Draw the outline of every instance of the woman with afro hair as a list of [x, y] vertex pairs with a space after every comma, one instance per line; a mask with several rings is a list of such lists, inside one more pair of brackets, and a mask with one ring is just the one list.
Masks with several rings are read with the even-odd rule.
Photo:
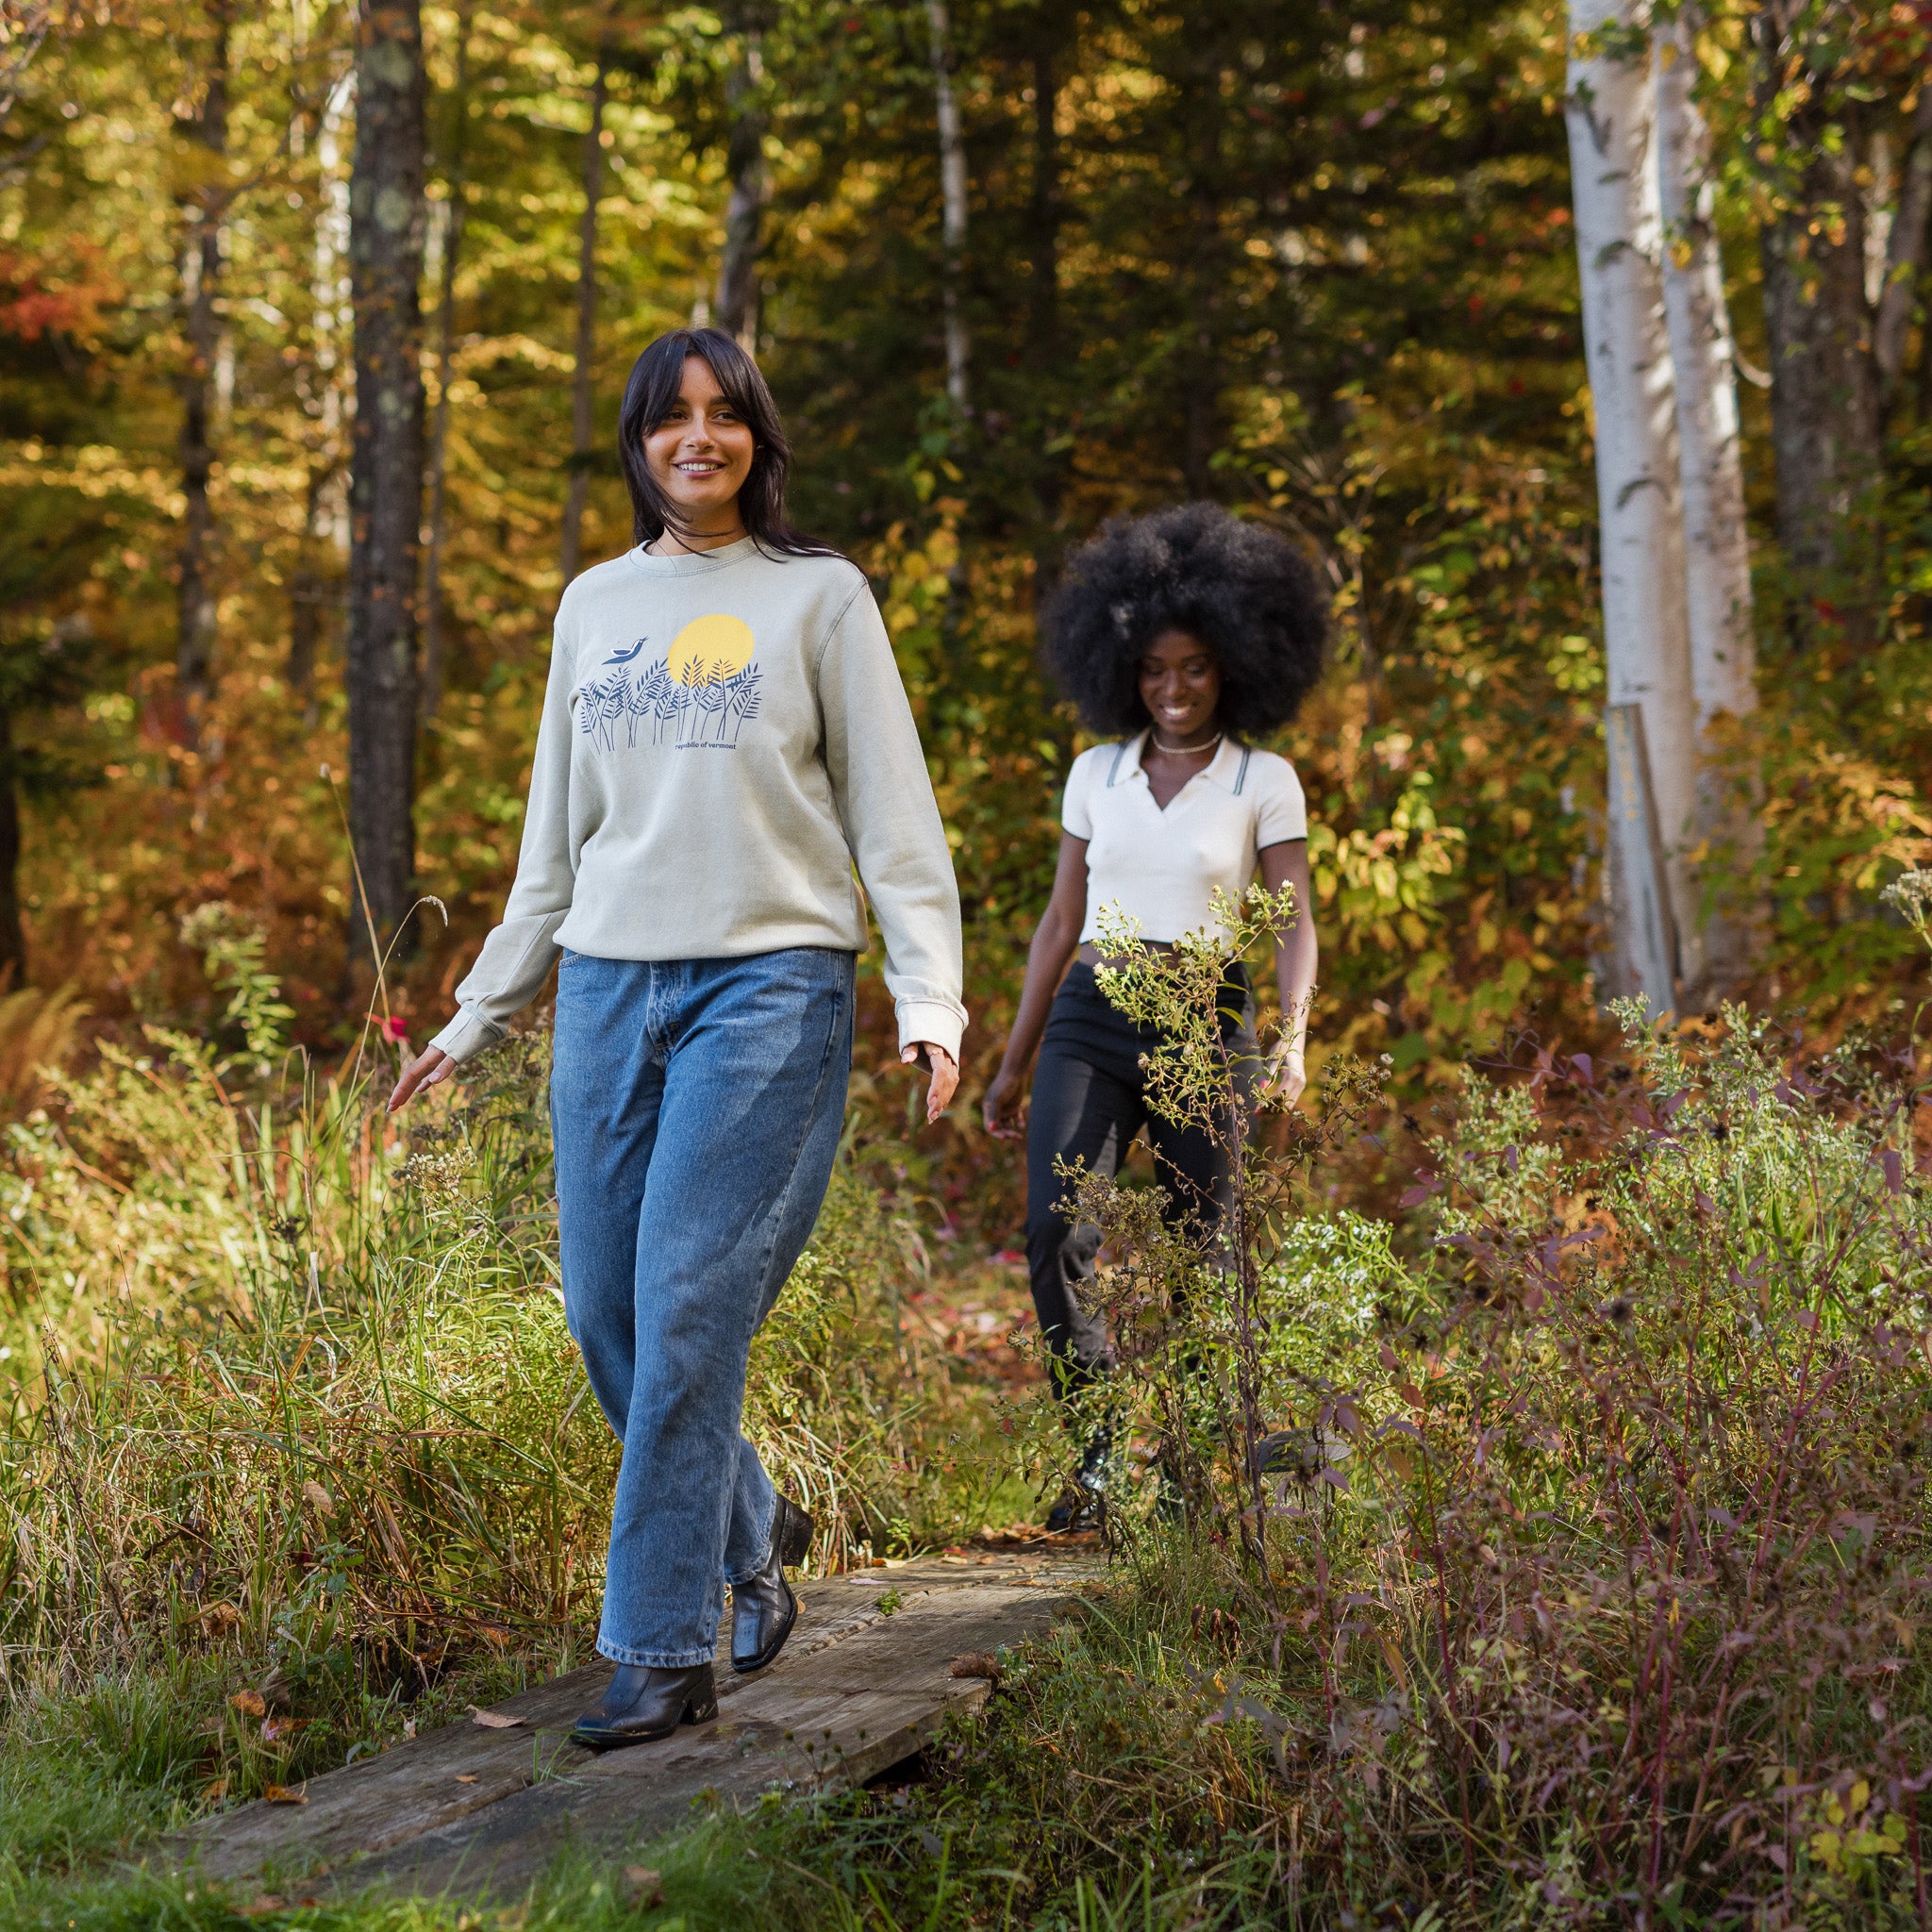
[[[1303, 791], [1291, 763], [1252, 742], [1289, 723], [1322, 670], [1328, 604], [1316, 568], [1294, 544], [1202, 502], [1109, 525], [1074, 558], [1041, 617], [1046, 661], [1088, 728], [1108, 739], [1076, 758], [1066, 781], [1056, 885], [1031, 944], [1020, 1008], [983, 1108], [989, 1132], [1005, 1139], [1021, 1133], [1017, 1098], [1038, 1047], [1027, 1121], [1027, 1254], [1034, 1301], [1062, 1395], [1075, 1392], [1113, 1366], [1105, 1319], [1082, 1302], [1094, 1272], [1099, 1231], [1062, 1213], [1061, 1159], [1109, 1175], [1144, 1127], [1174, 1224], [1210, 1229], [1228, 1201], [1231, 1156], [1203, 1128], [1181, 1129], [1148, 1113], [1141, 1059], [1161, 1043], [1109, 1005], [1095, 980], [1101, 908], [1114, 906], [1137, 921], [1144, 945], [1163, 947], [1214, 924], [1213, 892], [1241, 895], [1258, 873], [1271, 891], [1291, 885], [1302, 916], [1277, 938], [1276, 972], [1283, 1019], [1280, 1040], [1262, 1064], [1246, 967], [1231, 960], [1223, 991], [1223, 1036], [1260, 1093], [1291, 1104], [1305, 1088], [1304, 1047], [1316, 966]], [[1048, 1527], [1070, 1528], [1088, 1519], [1105, 1488], [1110, 1445], [1104, 1432], [1087, 1446], [1077, 1489], [1055, 1507]]]

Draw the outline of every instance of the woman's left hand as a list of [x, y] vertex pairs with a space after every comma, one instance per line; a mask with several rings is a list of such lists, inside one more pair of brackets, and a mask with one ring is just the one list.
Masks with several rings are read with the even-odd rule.
[[914, 1064], [930, 1071], [932, 1075], [927, 1097], [927, 1120], [929, 1124], [936, 1123], [951, 1101], [958, 1085], [958, 1067], [952, 1056], [944, 1049], [931, 1042], [917, 1041], [902, 1050], [902, 1063]]
[[1268, 1066], [1260, 1086], [1263, 1099], [1277, 1101], [1285, 1107], [1293, 1107], [1307, 1088], [1307, 1075], [1303, 1050], [1285, 1041], [1276, 1045], [1269, 1057]]

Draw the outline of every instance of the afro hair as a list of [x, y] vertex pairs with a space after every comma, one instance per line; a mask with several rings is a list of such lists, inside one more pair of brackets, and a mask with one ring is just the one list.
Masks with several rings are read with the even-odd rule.
[[1069, 560], [1064, 575], [1041, 612], [1045, 664], [1090, 729], [1106, 734], [1132, 734], [1151, 723], [1139, 692], [1139, 664], [1149, 643], [1168, 629], [1186, 631], [1214, 650], [1222, 677], [1220, 724], [1240, 736], [1263, 737], [1288, 723], [1322, 673], [1329, 603], [1317, 568], [1296, 545], [1210, 503], [1195, 502], [1134, 519], [1115, 519]]

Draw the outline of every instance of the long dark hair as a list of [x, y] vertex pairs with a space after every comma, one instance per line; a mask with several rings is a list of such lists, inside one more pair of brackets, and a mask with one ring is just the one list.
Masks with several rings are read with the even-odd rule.
[[784, 493], [791, 452], [774, 398], [754, 359], [733, 337], [712, 326], [673, 329], [656, 340], [638, 357], [626, 383], [619, 421], [619, 456], [633, 508], [634, 541], [641, 546], [669, 531], [682, 539], [690, 535], [676, 510], [649, 473], [642, 446], [644, 437], [665, 421], [679, 396], [685, 361], [693, 355], [707, 362], [727, 400], [751, 428], [757, 447], [737, 504], [744, 529], [765, 552], [797, 556], [836, 555], [795, 531], [785, 518]]

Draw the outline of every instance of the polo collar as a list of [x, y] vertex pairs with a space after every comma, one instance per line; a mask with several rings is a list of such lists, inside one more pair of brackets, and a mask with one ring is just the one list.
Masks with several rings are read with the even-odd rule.
[[[1204, 779], [1231, 795], [1236, 793], [1248, 760], [1248, 753], [1228, 734], [1224, 734], [1211, 763], [1189, 780]], [[1124, 742], [1109, 771], [1108, 785], [1118, 786], [1138, 779], [1145, 783], [1141, 758], [1151, 736], [1151, 727]]]

